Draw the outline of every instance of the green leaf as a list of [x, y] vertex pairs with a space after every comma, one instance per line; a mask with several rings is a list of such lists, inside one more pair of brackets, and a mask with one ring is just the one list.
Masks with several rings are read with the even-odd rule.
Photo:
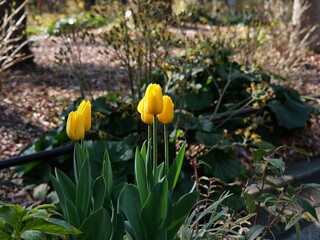
[[159, 239], [159, 233], [166, 229], [170, 223], [172, 215], [172, 207], [169, 203], [169, 199], [168, 182], [165, 177], [162, 181], [157, 183], [150, 194], [144, 206], [142, 207], [140, 216], [141, 220], [145, 227], [148, 239]]
[[314, 206], [311, 205], [307, 200], [303, 199], [296, 199], [295, 202], [304, 210], [310, 214], [319, 222], [317, 214]]
[[15, 229], [20, 229], [20, 223], [25, 215], [27, 214], [27, 210], [25, 210], [22, 206], [18, 205], [11, 205], [7, 204], [9, 205], [0, 205], [0, 219], [2, 219], [4, 220]]
[[141, 148], [140, 152], [142, 157], [144, 161], [145, 162], [146, 162], [147, 154], [147, 141], [144, 141], [144, 142]]
[[19, 236], [23, 239], [28, 240], [46, 240], [46, 238], [42, 231], [36, 230], [27, 230], [29, 231], [25, 231]]
[[246, 194], [245, 197], [245, 203], [244, 201], [246, 209], [249, 213], [249, 214], [253, 213], [256, 209], [255, 199], [253, 195], [249, 194]]
[[274, 167], [279, 170], [283, 173], [284, 173], [285, 169], [285, 162], [280, 159], [265, 157], [263, 159], [268, 162]]
[[3, 240], [16, 240], [12, 237], [7, 233], [0, 229], [0, 239]]
[[[119, 205], [121, 209], [125, 215], [128, 221], [128, 224], [133, 233], [136, 240], [146, 240], [146, 234], [145, 229], [142, 223], [140, 218], [141, 206], [140, 196], [137, 187], [133, 185], [130, 185], [126, 184], [123, 188], [120, 194], [119, 199]], [[126, 229], [127, 231], [127, 226]]]
[[136, 149], [135, 160], [135, 174], [136, 184], [139, 192], [141, 203], [142, 206], [145, 202], [148, 196], [147, 181], [146, 170], [146, 166], [145, 162], [142, 157], [140, 152], [137, 147]]
[[188, 215], [192, 208], [195, 204], [199, 194], [198, 192], [192, 192], [187, 194], [186, 194], [179, 198], [177, 202], [173, 205], [173, 218], [171, 223], [168, 228], [167, 235], [167, 240], [171, 240], [173, 239]]
[[60, 183], [61, 189], [63, 192], [66, 198], [70, 199], [71, 201], [75, 203], [76, 197], [76, 187], [74, 183], [72, 182], [68, 176], [58, 169], [57, 168], [55, 169], [56, 177], [57, 181]]
[[50, 178], [56, 192], [58, 196], [63, 213], [64, 216], [67, 216], [66, 202], [66, 198], [63, 191], [61, 186], [57, 179], [52, 175], [50, 173]]
[[82, 233], [78, 230], [74, 228], [64, 221], [57, 219], [52, 218], [48, 218], [46, 219], [35, 219], [26, 223], [21, 231], [22, 232], [28, 231], [31, 230], [37, 230], [50, 234], [62, 234], [67, 235], [74, 234], [78, 234]]
[[89, 160], [85, 160], [83, 164], [82, 165], [79, 176], [79, 181], [77, 185], [76, 198], [76, 206], [80, 221], [81, 222], [82, 222], [86, 219], [88, 211], [89, 211], [89, 206], [91, 195], [91, 180], [92, 182], [91, 176], [91, 172], [89, 162]]
[[260, 225], [255, 225], [248, 231], [250, 232], [247, 232], [245, 236], [245, 240], [254, 240], [263, 232], [265, 227]]
[[102, 208], [100, 208], [88, 216], [80, 228], [80, 229], [84, 234], [84, 236], [80, 236], [79, 239], [83, 240], [104, 239], [110, 239], [112, 232], [112, 226], [110, 217], [106, 209]]
[[102, 168], [102, 170], [101, 174], [104, 178], [105, 184], [105, 188], [106, 194], [105, 199], [103, 205], [104, 206], [107, 208], [109, 204], [109, 202], [111, 198], [113, 186], [113, 176], [111, 163], [107, 149], [104, 153]]
[[263, 193], [257, 200], [258, 202], [271, 203], [275, 203], [277, 199], [277, 196], [271, 193]]
[[292, 129], [302, 127], [305, 125], [309, 118], [310, 113], [312, 112], [312, 108], [300, 100], [299, 96], [297, 94], [293, 94], [289, 92], [282, 92], [281, 99], [277, 99], [271, 100], [268, 104], [268, 106], [272, 111], [275, 115], [279, 126], [284, 127], [288, 129]]
[[296, 234], [297, 236], [297, 240], [301, 240], [300, 239], [301, 232], [299, 223], [297, 222], [295, 225]]
[[123, 239], [124, 234], [125, 230], [125, 226], [123, 213], [118, 209], [116, 210], [114, 209], [111, 221], [112, 221], [112, 227], [113, 227], [111, 240], [116, 240]]
[[262, 149], [254, 149], [252, 153], [252, 155], [254, 162], [256, 162], [260, 160], [267, 152], [268, 154], [268, 152]]
[[169, 172], [167, 177], [168, 179], [168, 187], [170, 192], [172, 192], [176, 185], [181, 171], [182, 165], [184, 158], [186, 147], [186, 142], [184, 142], [184, 143], [180, 149], [180, 150], [176, 158], [171, 165], [169, 169]]
[[66, 202], [65, 207], [66, 205], [66, 214], [64, 214], [65, 218], [69, 221], [68, 222], [76, 227], [80, 227], [82, 222], [80, 224], [80, 221], [76, 206], [75, 205], [71, 200], [67, 199]]
[[200, 90], [198, 93], [194, 91], [186, 95], [186, 103], [188, 108], [193, 111], [200, 111], [208, 107], [212, 104], [214, 97], [211, 91], [206, 91]]
[[290, 221], [287, 221], [286, 225], [284, 230], [286, 231], [296, 224], [301, 218], [302, 215], [299, 213], [292, 215], [289, 220]]
[[303, 155], [307, 158], [308, 161], [310, 161], [309, 156], [309, 154], [304, 150], [300, 148], [292, 146], [279, 146], [281, 147], [277, 148], [278, 150], [281, 149], [290, 149], [294, 150], [299, 153]]
[[106, 193], [106, 186], [104, 176], [99, 176], [95, 181], [93, 187], [93, 210], [95, 211], [103, 207], [105, 199]]

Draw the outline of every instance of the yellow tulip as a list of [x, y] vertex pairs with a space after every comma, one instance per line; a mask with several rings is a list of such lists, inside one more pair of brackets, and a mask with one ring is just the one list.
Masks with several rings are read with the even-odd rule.
[[89, 131], [91, 127], [91, 105], [90, 101], [84, 100], [83, 100], [79, 106], [77, 110], [77, 112], [78, 112], [83, 115], [84, 123], [84, 125], [85, 131]]
[[168, 96], [164, 96], [163, 98], [163, 102], [164, 108], [163, 106], [163, 111], [157, 116], [160, 122], [164, 124], [167, 124], [171, 123], [174, 117], [174, 105], [172, 99]]
[[154, 120], [153, 115], [150, 114], [146, 112], [144, 107], [145, 99], [144, 97], [139, 103], [137, 109], [137, 110], [141, 115], [141, 120], [145, 123], [151, 125], [152, 125]]
[[85, 134], [84, 119], [84, 115], [76, 111], [72, 111], [69, 115], [67, 121], [66, 131], [69, 138], [73, 140], [80, 140], [84, 138]]
[[149, 85], [146, 90], [144, 104], [145, 113], [146, 112], [152, 115], [156, 115], [161, 113], [163, 109], [163, 99], [162, 90], [159, 84], [150, 84]]

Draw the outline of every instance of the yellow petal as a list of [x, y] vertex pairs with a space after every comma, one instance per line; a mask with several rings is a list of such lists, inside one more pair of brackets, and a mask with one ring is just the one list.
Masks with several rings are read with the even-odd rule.
[[66, 131], [69, 138], [73, 140], [79, 140], [84, 138], [85, 133], [83, 116], [77, 112], [75, 111], [74, 111], [69, 114], [67, 121]]
[[146, 90], [144, 104], [144, 108], [146, 112], [152, 115], [156, 115], [162, 112], [163, 106], [162, 90], [159, 84], [149, 84], [149, 85]]
[[91, 127], [91, 120], [92, 122], [91, 115], [91, 105], [90, 101], [84, 100], [83, 100], [79, 106], [77, 110], [77, 112], [81, 113], [83, 116], [85, 131], [89, 131]]
[[168, 124], [171, 123], [174, 117], [174, 105], [172, 99], [168, 96], [164, 96], [163, 99], [163, 111], [159, 114], [157, 116], [160, 122], [164, 124]]

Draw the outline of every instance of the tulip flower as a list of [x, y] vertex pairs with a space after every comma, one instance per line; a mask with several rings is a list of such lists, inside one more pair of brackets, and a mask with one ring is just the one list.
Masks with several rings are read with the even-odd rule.
[[85, 131], [89, 131], [91, 127], [91, 105], [90, 101], [84, 100], [83, 100], [79, 106], [77, 110], [77, 112], [78, 112], [83, 115], [84, 123], [84, 125]]
[[168, 96], [164, 96], [163, 99], [163, 111], [159, 114], [157, 116], [160, 122], [164, 124], [168, 124], [172, 122], [174, 115], [174, 105], [171, 98]]
[[161, 113], [163, 109], [163, 99], [162, 90], [159, 84], [150, 84], [149, 85], [146, 90], [144, 104], [145, 113], [146, 112], [154, 116]]
[[84, 114], [82, 114], [76, 111], [72, 111], [69, 115], [67, 121], [66, 131], [69, 138], [73, 140], [79, 140], [83, 139], [85, 135], [84, 118]]
[[141, 120], [145, 123], [149, 125], [152, 125], [154, 121], [153, 115], [150, 114], [146, 112], [144, 106], [145, 102], [145, 98], [143, 98], [139, 103], [137, 109], [137, 110], [141, 115]]

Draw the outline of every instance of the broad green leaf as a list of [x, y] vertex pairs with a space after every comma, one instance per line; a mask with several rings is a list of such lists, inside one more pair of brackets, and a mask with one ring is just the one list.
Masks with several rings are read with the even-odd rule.
[[280, 159], [265, 157], [263, 159], [268, 162], [274, 167], [277, 169], [279, 169], [283, 174], [285, 170], [285, 162]]
[[95, 211], [103, 207], [106, 194], [106, 186], [104, 176], [99, 176], [95, 181], [93, 187], [93, 210]]
[[167, 228], [170, 223], [172, 215], [172, 207], [169, 203], [169, 199], [168, 182], [166, 178], [156, 184], [149, 196], [144, 206], [142, 207], [140, 216], [141, 220], [145, 227], [147, 234], [148, 239], [157, 239], [156, 234], [161, 231]]
[[106, 198], [105, 196], [104, 206], [107, 207], [111, 198], [113, 186], [113, 175], [112, 170], [111, 163], [108, 152], [109, 151], [105, 150], [104, 155], [102, 169], [102, 173], [101, 173], [104, 178], [105, 182]]
[[315, 207], [310, 204], [307, 200], [303, 199], [296, 199], [295, 202], [304, 210], [310, 214], [318, 221], [319, 221], [318, 218], [315, 208]]
[[167, 235], [167, 240], [171, 240], [173, 239], [188, 215], [194, 205], [195, 205], [197, 197], [199, 196], [199, 192], [192, 192], [187, 194], [186, 194], [179, 198], [177, 202], [173, 205], [173, 218], [168, 228]]
[[79, 218], [81, 222], [85, 220], [87, 216], [87, 214], [89, 210], [89, 206], [91, 195], [91, 172], [89, 162], [89, 160], [85, 160], [81, 168], [79, 177], [79, 181], [77, 185], [76, 200], [76, 207], [78, 212]]
[[[274, 99], [269, 102], [268, 106], [275, 115], [279, 126], [284, 127], [288, 129], [292, 129], [304, 126], [308, 120], [309, 116], [312, 111], [312, 107], [309, 106], [305, 103], [301, 101], [298, 95], [290, 92], [282, 90], [281, 96], [281, 99]], [[277, 91], [275, 95], [278, 95]]]
[[253, 195], [249, 194], [246, 194], [245, 197], [245, 203], [244, 201], [246, 209], [249, 213], [249, 214], [253, 213], [256, 209], [255, 199]]
[[14, 240], [14, 238], [9, 235], [9, 234], [0, 229], [0, 239], [3, 240]]
[[88, 216], [80, 228], [80, 229], [84, 234], [85, 235], [79, 237], [79, 239], [84, 240], [88, 240], [99, 239], [106, 240], [110, 239], [112, 232], [112, 226], [110, 217], [106, 209], [102, 208], [99, 209]]
[[27, 210], [22, 207], [23, 206], [17, 205], [11, 205], [7, 204], [9, 205], [0, 205], [0, 219], [2, 219], [4, 220], [15, 229], [19, 229], [20, 228], [20, 224], [23, 218], [27, 213]]
[[146, 240], [146, 234], [145, 229], [142, 223], [140, 218], [141, 206], [140, 196], [137, 187], [133, 185], [128, 185], [128, 184], [123, 187], [123, 188], [120, 194], [119, 199], [119, 205], [121, 209], [126, 217], [131, 230], [134, 235], [134, 239], [139, 240]]
[[267, 152], [268, 154], [268, 152], [262, 149], [254, 149], [252, 153], [252, 155], [254, 162], [256, 162], [260, 160]]
[[139, 192], [141, 203], [142, 206], [145, 202], [148, 196], [147, 181], [146, 170], [146, 166], [145, 162], [142, 157], [140, 152], [137, 147], [136, 149], [135, 160], [135, 174], [136, 184]]
[[23, 239], [28, 240], [46, 240], [46, 238], [42, 231], [36, 230], [27, 230], [29, 231], [25, 231], [19, 236]]
[[255, 225], [248, 231], [250, 232], [247, 232], [245, 236], [245, 240], [256, 240], [259, 235], [264, 231], [265, 227], [260, 225]]
[[178, 154], [173, 162], [170, 167], [169, 170], [168, 177], [167, 175], [168, 181], [168, 187], [170, 192], [172, 192], [176, 185], [180, 174], [184, 158], [186, 147], [186, 143], [185, 141], [180, 150]]
[[63, 234], [67, 235], [74, 234], [78, 234], [82, 233], [78, 230], [72, 227], [67, 223], [58, 219], [49, 218], [45, 219], [35, 219], [26, 223], [21, 231], [22, 232], [28, 231], [31, 230], [37, 230], [41, 231], [45, 233], [54, 234]]
[[67, 175], [58, 169], [57, 168], [55, 169], [56, 177], [57, 181], [59, 182], [62, 190], [66, 198], [70, 199], [71, 201], [75, 203], [76, 197], [76, 187], [75, 185]]
[[201, 91], [197, 92], [194, 91], [186, 95], [186, 103], [188, 108], [193, 111], [200, 111], [208, 107], [212, 104], [214, 97], [211, 91], [207, 91], [199, 90]]

